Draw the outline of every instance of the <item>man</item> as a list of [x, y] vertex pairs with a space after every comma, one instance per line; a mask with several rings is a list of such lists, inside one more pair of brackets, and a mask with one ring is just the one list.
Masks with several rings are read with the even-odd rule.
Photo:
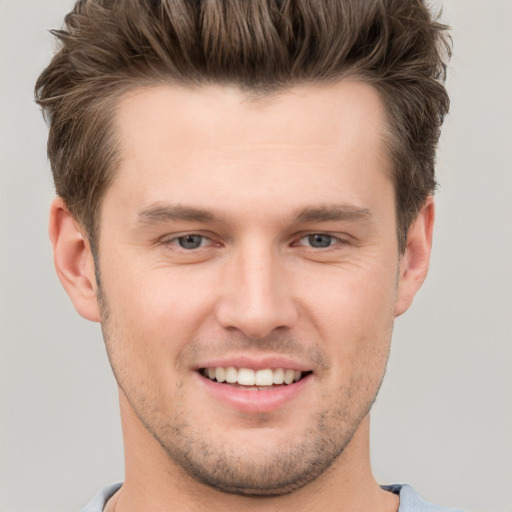
[[36, 85], [37, 98], [50, 123], [49, 152], [58, 197], [51, 207], [50, 230], [57, 273], [79, 314], [101, 324], [109, 359], [118, 384], [125, 449], [125, 482], [102, 491], [84, 511], [211, 510], [433, 511], [442, 509], [424, 502], [409, 486], [379, 487], [372, 474], [369, 455], [369, 414], [384, 375], [394, 318], [407, 310], [426, 276], [432, 239], [435, 146], [449, 102], [443, 84], [447, 48], [445, 27], [434, 21], [422, 1], [214, 1], [84, 0], [77, 2], [62, 31], [55, 31], [63, 45]]

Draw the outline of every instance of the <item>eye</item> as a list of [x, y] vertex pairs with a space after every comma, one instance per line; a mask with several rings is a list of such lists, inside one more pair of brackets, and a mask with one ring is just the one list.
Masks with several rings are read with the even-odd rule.
[[314, 248], [326, 248], [331, 246], [341, 241], [336, 237], [327, 234], [315, 233], [316, 234], [311, 234], [301, 238], [301, 242], [306, 244]]
[[209, 239], [204, 236], [196, 234], [186, 234], [188, 235], [181, 236], [173, 240], [174, 243], [179, 245], [183, 249], [191, 250], [196, 249], [202, 247], [208, 243]]

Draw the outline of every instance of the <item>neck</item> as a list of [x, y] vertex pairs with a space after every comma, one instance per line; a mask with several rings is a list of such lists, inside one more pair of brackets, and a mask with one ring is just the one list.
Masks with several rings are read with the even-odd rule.
[[159, 444], [140, 422], [126, 400], [121, 398], [121, 411], [125, 452], [125, 482], [120, 490], [109, 502], [105, 512], [137, 512], [148, 510], [155, 512], [179, 512], [193, 510], [199, 512], [214, 510], [244, 510], [248, 512], [294, 512], [300, 510], [331, 512], [361, 512], [370, 510], [374, 512], [395, 512], [398, 508], [398, 497], [381, 489], [372, 475], [369, 454], [369, 415], [364, 419], [343, 452], [325, 472], [309, 484], [286, 495], [265, 497], [236, 495], [221, 492], [197, 481], [171, 460]]

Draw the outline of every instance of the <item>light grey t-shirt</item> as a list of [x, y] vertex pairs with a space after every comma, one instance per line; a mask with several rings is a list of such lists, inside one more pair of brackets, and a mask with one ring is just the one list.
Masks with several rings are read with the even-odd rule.
[[[383, 486], [384, 489], [399, 495], [400, 501], [398, 512], [461, 512], [454, 509], [450, 509], [431, 504], [422, 499], [408, 484], [399, 485]], [[122, 483], [118, 483], [109, 486], [98, 493], [93, 499], [81, 512], [102, 512], [105, 505], [109, 498], [121, 487]]]

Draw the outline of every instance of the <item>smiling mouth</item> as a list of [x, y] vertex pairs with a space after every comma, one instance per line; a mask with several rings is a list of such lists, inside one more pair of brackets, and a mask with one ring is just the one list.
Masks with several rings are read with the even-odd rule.
[[223, 367], [212, 367], [210, 368], [202, 368], [198, 371], [205, 377], [213, 381], [234, 386], [245, 389], [262, 390], [269, 390], [277, 387], [290, 385], [299, 381], [306, 376], [312, 373], [311, 371], [304, 372], [296, 370], [283, 368], [254, 370], [247, 368]]

